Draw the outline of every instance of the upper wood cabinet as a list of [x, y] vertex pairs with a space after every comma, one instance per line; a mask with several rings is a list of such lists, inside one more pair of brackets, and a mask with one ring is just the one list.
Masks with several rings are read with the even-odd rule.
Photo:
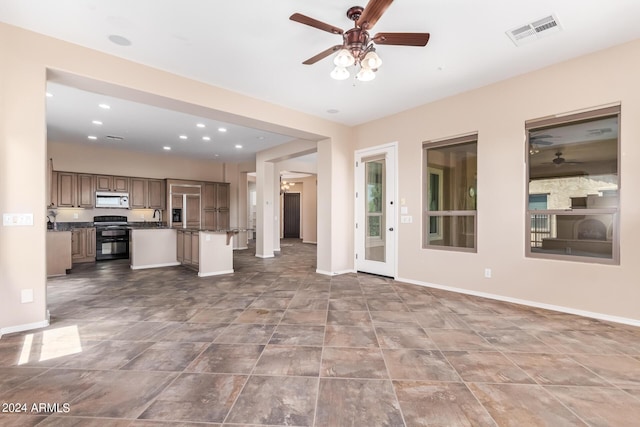
[[165, 193], [165, 185], [163, 180], [140, 178], [130, 178], [130, 207], [133, 208], [162, 209], [161, 210], [165, 209], [164, 195]]
[[230, 183], [205, 183], [203, 190], [203, 227], [207, 229], [218, 230], [228, 229], [229, 227]]
[[121, 176], [97, 175], [96, 178], [96, 191], [101, 191], [129, 192], [129, 184], [130, 178]]
[[229, 192], [230, 184], [228, 183], [218, 183], [206, 182], [203, 187], [203, 209], [228, 209], [230, 202], [230, 190]]
[[94, 176], [89, 174], [82, 174], [67, 172], [57, 172], [57, 207], [70, 207], [93, 208], [95, 200]]

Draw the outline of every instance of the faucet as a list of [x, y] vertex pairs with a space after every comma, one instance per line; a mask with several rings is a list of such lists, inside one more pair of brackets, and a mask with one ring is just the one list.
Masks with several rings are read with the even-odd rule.
[[162, 214], [161, 210], [157, 209], [155, 209], [153, 214], [153, 218], [156, 218], [156, 212], [158, 215], [158, 226], [160, 226], [162, 221]]

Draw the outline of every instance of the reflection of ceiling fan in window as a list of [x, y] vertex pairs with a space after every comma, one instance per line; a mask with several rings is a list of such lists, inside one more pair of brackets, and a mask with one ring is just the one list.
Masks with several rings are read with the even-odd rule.
[[562, 156], [563, 153], [559, 151], [558, 150], [555, 154], [556, 157], [551, 161], [557, 166], [566, 165], [572, 165], [581, 164], [581, 162], [572, 161], [568, 161], [563, 157]]
[[545, 134], [540, 135], [531, 135], [529, 139], [530, 144], [529, 145], [529, 154], [532, 155], [538, 154], [540, 151], [540, 146], [546, 146], [553, 145], [553, 142], [546, 139], [557, 138], [551, 135]]

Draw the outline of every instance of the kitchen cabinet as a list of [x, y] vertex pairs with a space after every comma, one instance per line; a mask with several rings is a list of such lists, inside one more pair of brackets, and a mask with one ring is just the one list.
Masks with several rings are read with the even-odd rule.
[[199, 231], [185, 230], [177, 230], [177, 250], [176, 255], [177, 261], [183, 265], [193, 268], [198, 269], [199, 263]]
[[76, 228], [71, 230], [71, 252], [72, 262], [74, 263], [95, 262], [96, 258], [96, 230], [94, 226], [89, 228]]
[[229, 228], [230, 216], [229, 212], [230, 200], [230, 183], [205, 183], [203, 190], [203, 228], [215, 230], [224, 230]]
[[130, 188], [129, 177], [118, 176], [100, 175], [96, 175], [96, 190], [99, 191], [129, 192]]
[[130, 207], [133, 209], [158, 209], [163, 210], [165, 209], [164, 196], [164, 181], [155, 179], [139, 178], [130, 178]]
[[95, 199], [94, 176], [89, 174], [66, 172], [57, 172], [57, 207], [64, 207], [93, 208]]
[[47, 276], [65, 275], [67, 270], [72, 268], [72, 250], [71, 232], [67, 231], [48, 231], [46, 239], [46, 264]]

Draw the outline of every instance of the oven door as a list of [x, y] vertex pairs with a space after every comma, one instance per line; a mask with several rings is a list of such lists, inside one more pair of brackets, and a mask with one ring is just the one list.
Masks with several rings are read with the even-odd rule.
[[105, 229], [103, 230], [97, 230], [96, 237], [96, 260], [122, 259], [129, 259], [129, 234], [127, 229]]

